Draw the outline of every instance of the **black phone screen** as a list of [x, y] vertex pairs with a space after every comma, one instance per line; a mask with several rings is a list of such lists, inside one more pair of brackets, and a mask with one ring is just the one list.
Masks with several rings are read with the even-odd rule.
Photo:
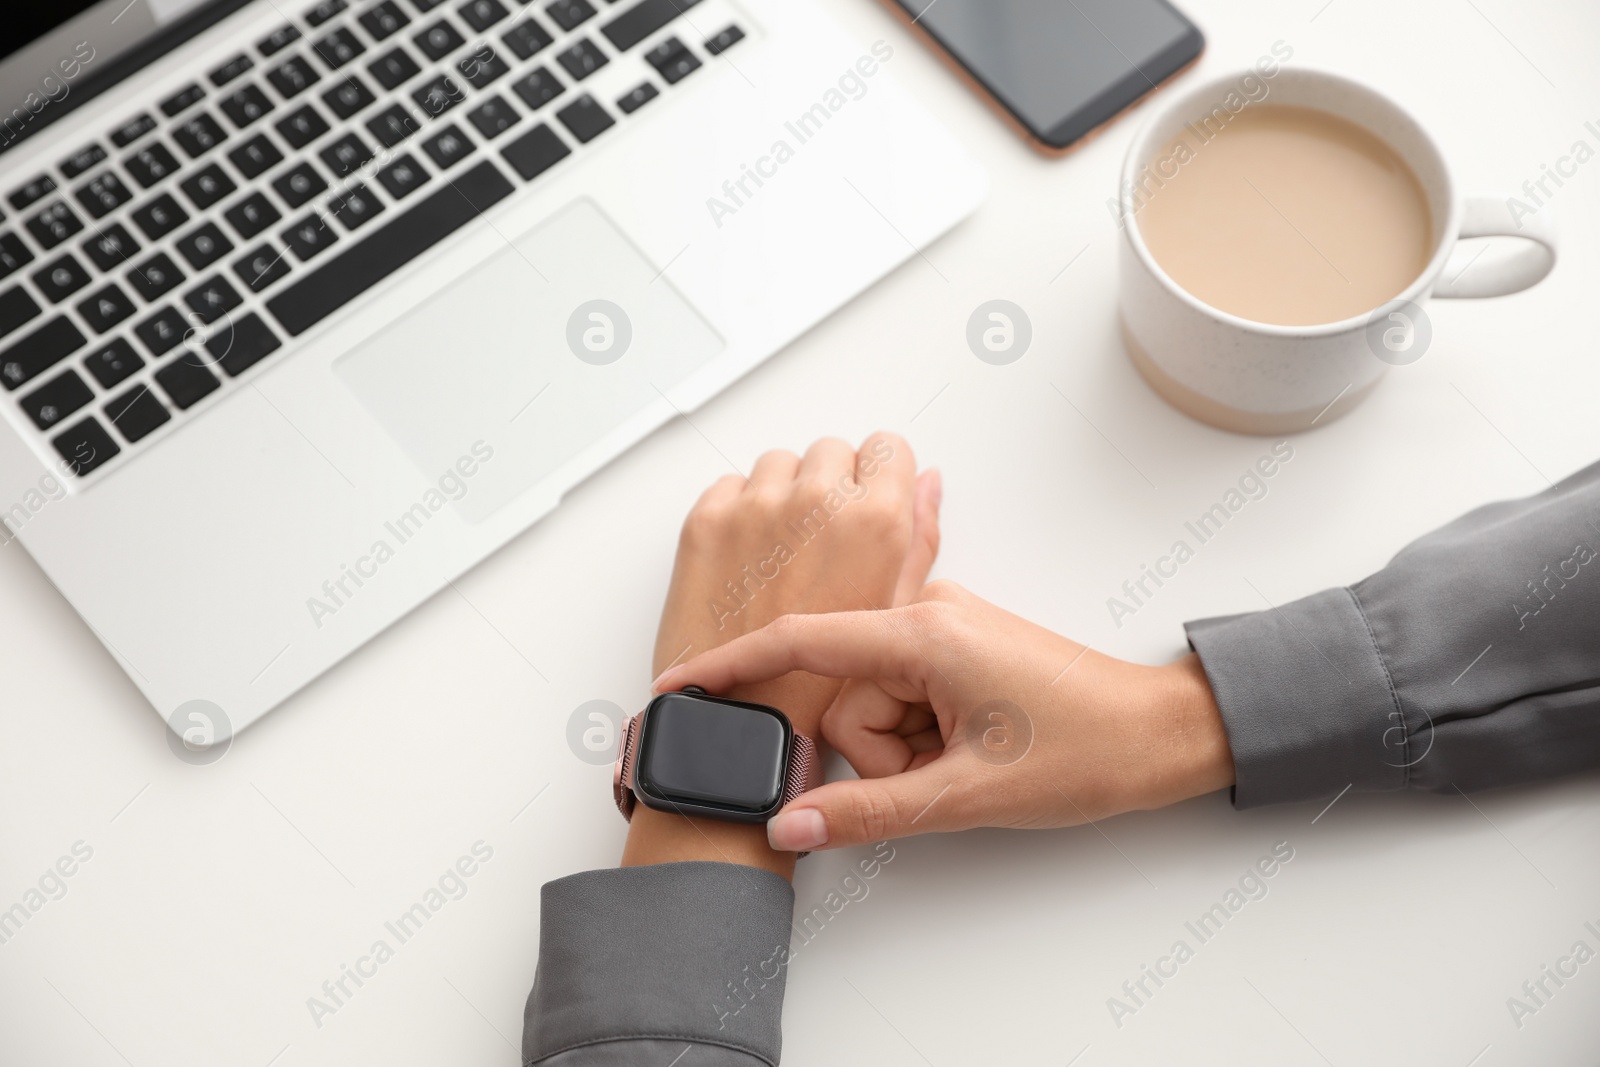
[[1038, 139], [1053, 147], [1066, 147], [1119, 113], [1200, 54], [1204, 41], [1199, 29], [1163, 0], [894, 0]]

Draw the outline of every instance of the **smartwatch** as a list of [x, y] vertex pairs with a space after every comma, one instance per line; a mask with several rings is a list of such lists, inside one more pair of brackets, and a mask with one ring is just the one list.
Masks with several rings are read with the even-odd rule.
[[815, 743], [795, 731], [784, 713], [770, 706], [711, 696], [699, 687], [656, 696], [645, 709], [628, 720], [623, 731], [613, 777], [614, 798], [624, 818], [631, 819], [636, 802], [657, 810], [741, 823], [762, 824], [786, 804], [821, 783], [821, 768]]

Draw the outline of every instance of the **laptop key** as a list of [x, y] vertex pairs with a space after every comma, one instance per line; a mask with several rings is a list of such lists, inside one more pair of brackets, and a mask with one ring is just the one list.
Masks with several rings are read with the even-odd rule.
[[346, 250], [294, 282], [276, 296], [267, 300], [267, 308], [290, 334], [297, 336], [473, 220], [488, 208], [513, 193], [513, 187], [492, 162], [480, 161]]
[[26, 228], [44, 250], [52, 249], [82, 229], [83, 224], [63, 201], [54, 201], [24, 223]]
[[420, 68], [403, 48], [396, 47], [368, 65], [368, 72], [387, 90], [393, 90], [420, 72]]
[[254, 61], [246, 54], [240, 53], [213, 70], [209, 77], [215, 87], [221, 87], [238, 78], [254, 66]]
[[410, 20], [393, 0], [383, 0], [383, 2], [359, 16], [359, 21], [373, 39], [381, 42], [404, 26], [409, 24]]
[[424, 150], [440, 170], [447, 169], [474, 152], [475, 146], [456, 125], [452, 124], [438, 134], [423, 143]]
[[41, 174], [8, 194], [8, 199], [12, 207], [20, 211], [30, 206], [57, 188], [53, 179], [46, 175]]
[[237, 318], [233, 318], [216, 332], [206, 343], [207, 351], [230, 377], [236, 377], [282, 346], [281, 342], [273, 331], [253, 312]]
[[132, 212], [132, 219], [144, 233], [149, 240], [157, 240], [178, 227], [188, 220], [188, 215], [170, 194], [162, 192]]
[[411, 5], [420, 13], [428, 13], [445, 1], [443, 0], [410, 0]]
[[509, 67], [495, 53], [492, 47], [487, 44], [483, 44], [457, 62], [457, 68], [465, 79], [475, 88], [484, 89], [500, 77], [509, 72]]
[[106, 150], [98, 144], [92, 144], [80, 150], [59, 163], [59, 168], [62, 174], [69, 179], [76, 178], [107, 158]]
[[247, 240], [255, 236], [280, 219], [281, 215], [262, 193], [257, 190], [224, 212], [224, 217], [241, 238]]
[[408, 110], [396, 103], [368, 121], [365, 126], [375, 139], [386, 148], [391, 148], [399, 144], [417, 132], [419, 128]]
[[267, 79], [285, 100], [291, 99], [308, 88], [320, 79], [321, 75], [301, 56], [292, 56], [267, 73]]
[[145, 302], [152, 302], [181, 282], [186, 277], [166, 253], [162, 252], [154, 255], [132, 269], [124, 277]]
[[306, 12], [304, 16], [309, 26], [319, 26], [347, 8], [347, 0], [324, 0]]
[[595, 8], [585, 0], [557, 0], [545, 7], [545, 12], [563, 31], [570, 31], [596, 14]]
[[68, 370], [21, 398], [19, 403], [38, 429], [49, 431], [66, 418], [92, 401], [94, 393], [75, 371]]
[[581, 143], [586, 143], [614, 125], [615, 121], [605, 109], [589, 94], [585, 93], [570, 104], [557, 112], [557, 117]]
[[442, 19], [412, 38], [417, 47], [432, 61], [438, 61], [465, 43], [464, 39], [448, 21]]
[[197, 209], [204, 210], [210, 207], [237, 189], [235, 184], [216, 163], [211, 163], [190, 177], [180, 183], [180, 187]]
[[163, 113], [169, 118], [174, 117], [203, 98], [205, 93], [202, 87], [196, 83], [192, 83], [160, 103], [160, 107]]
[[257, 43], [257, 50], [264, 57], [268, 57], [280, 51], [301, 37], [300, 31], [292, 25], [285, 25]]
[[135, 443], [169, 421], [172, 416], [146, 384], [139, 384], [120, 396], [106, 403], [102, 410], [106, 417], [129, 443]]
[[13, 344], [0, 355], [0, 380], [7, 390], [13, 390], [67, 357], [87, 343], [83, 334], [64, 316], [59, 316]]
[[258, 86], [250, 83], [240, 88], [220, 103], [221, 108], [236, 128], [243, 129], [261, 118], [275, 106]]
[[150, 144], [123, 159], [123, 166], [143, 188], [149, 189], [179, 169], [180, 164], [167, 147], [158, 141]]
[[552, 36], [530, 16], [502, 36], [502, 40], [520, 60], [526, 60], [554, 42]]
[[299, 164], [273, 181], [273, 188], [290, 209], [298, 208], [328, 187], [327, 183], [315, 169], [310, 162], [306, 161]]
[[354, 231], [384, 210], [383, 206], [362, 183], [355, 183], [350, 186], [338, 197], [330, 202], [329, 206], [339, 221], [347, 230]]
[[425, 169], [407, 152], [402, 155], [391, 164], [378, 172], [377, 177], [392, 198], [399, 201], [428, 181], [429, 176]]
[[113, 223], [97, 232], [95, 237], [83, 243], [82, 249], [102, 272], [109, 272], [138, 252], [141, 247], [121, 223]]
[[233, 263], [232, 268], [243, 284], [253, 292], [261, 292], [288, 274], [291, 268], [284, 254], [268, 242], [257, 247]]
[[214, 222], [208, 221], [175, 242], [177, 249], [195, 270], [203, 269], [235, 247]]
[[631, 114], [659, 95], [659, 91], [654, 84], [645, 81], [617, 100], [617, 107], [626, 114]]
[[173, 137], [191, 158], [197, 158], [225, 140], [227, 135], [220, 125], [207, 113], [201, 112], [173, 131]]
[[628, 51], [667, 25], [688, 9], [694, 6], [700, 0], [642, 0], [631, 8], [602, 27], [601, 31], [619, 52]]
[[16, 235], [10, 232], [2, 232], [0, 236], [0, 278], [6, 277], [33, 259], [33, 255]]
[[80, 477], [86, 476], [120, 453], [120, 448], [92, 416], [76, 424], [53, 439], [53, 444], [58, 453], [76, 475]]
[[670, 37], [645, 53], [645, 59], [661, 76], [669, 84], [675, 84], [701, 66], [700, 61], [675, 37]]
[[88, 284], [90, 277], [75, 257], [68, 253], [45, 265], [32, 275], [34, 283], [49, 301], [58, 302]]
[[292, 148], [299, 150], [328, 131], [330, 127], [311, 104], [307, 104], [277, 123], [276, 128], [279, 133]]
[[198, 318], [206, 324], [212, 323], [243, 302], [243, 297], [220, 275], [214, 275], [184, 295], [185, 302]]
[[126, 147], [147, 133], [156, 128], [157, 122], [149, 113], [142, 113], [111, 133], [110, 139], [114, 146], [120, 148]]
[[743, 30], [739, 26], [731, 24], [704, 42], [704, 47], [707, 53], [713, 56], [719, 55], [735, 44], [744, 39], [745, 35]]
[[85, 357], [85, 366], [102, 387], [108, 389], [116, 386], [143, 367], [145, 361], [136, 354], [129, 343], [124, 338], [116, 337]]
[[457, 13], [473, 30], [480, 33], [508, 16], [508, 10], [497, 0], [469, 0], [469, 2], [458, 8]]
[[87, 212], [94, 218], [101, 218], [132, 198], [132, 194], [114, 173], [107, 171], [98, 175], [76, 191], [74, 195]]
[[537, 110], [545, 104], [559, 96], [565, 88], [557, 77], [541, 65], [511, 86], [530, 110]]
[[352, 74], [334, 88], [323, 94], [322, 101], [341, 119], [349, 119], [375, 101], [375, 97], [359, 79]]
[[440, 74], [411, 93], [412, 99], [429, 115], [436, 118], [460, 103], [465, 99], [465, 94], [449, 75]]
[[20, 286], [15, 286], [0, 294], [0, 336], [5, 336], [13, 332], [19, 327], [42, 313], [39, 304]]
[[524, 180], [532, 180], [557, 162], [571, 154], [571, 150], [561, 138], [543, 123], [506, 146], [502, 151], [502, 155], [517, 171]]
[[314, 213], [303, 217], [281, 233], [281, 237], [290, 247], [302, 262], [307, 261], [332, 245], [338, 238], [325, 218]]
[[319, 156], [327, 167], [337, 177], [345, 177], [353, 173], [372, 158], [372, 152], [368, 145], [354, 133], [348, 133], [319, 152]]
[[242, 145], [230, 151], [227, 156], [234, 166], [247, 180], [255, 178], [283, 160], [283, 155], [264, 134], [258, 134]]
[[162, 356], [182, 341], [190, 328], [189, 322], [173, 307], [167, 306], [134, 327], [134, 333], [155, 358]]
[[467, 116], [472, 124], [485, 139], [493, 139], [520, 121], [520, 117], [502, 97], [495, 95], [487, 99], [478, 107], [469, 112]]
[[610, 60], [588, 39], [580, 39], [556, 57], [574, 81], [580, 81], [607, 64]]
[[135, 310], [133, 303], [114, 282], [75, 304], [80, 316], [98, 333], [105, 333], [117, 324], [132, 316]]
[[365, 45], [347, 28], [339, 28], [331, 32], [313, 44], [312, 48], [331, 70], [336, 70], [348, 63], [366, 51]]
[[221, 383], [205, 366], [205, 358], [193, 352], [185, 351], [174, 361], [154, 373], [154, 378], [172, 403], [180, 409], [186, 410], [219, 388]]

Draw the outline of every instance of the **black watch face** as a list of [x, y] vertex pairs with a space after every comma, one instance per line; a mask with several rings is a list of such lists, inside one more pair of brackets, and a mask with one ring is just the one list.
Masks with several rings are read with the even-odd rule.
[[782, 797], [790, 732], [787, 722], [771, 708], [671, 692], [655, 699], [647, 710], [636, 770], [637, 784], [643, 792], [670, 802], [713, 807], [744, 814], [759, 814], [775, 808]]

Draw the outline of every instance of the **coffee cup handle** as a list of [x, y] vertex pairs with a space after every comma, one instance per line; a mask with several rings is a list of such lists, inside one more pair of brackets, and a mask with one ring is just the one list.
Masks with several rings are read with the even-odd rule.
[[1450, 257], [1433, 290], [1433, 296], [1440, 298], [1476, 298], [1509, 295], [1529, 288], [1544, 279], [1556, 263], [1558, 241], [1551, 210], [1547, 208], [1519, 217], [1512, 215], [1511, 198], [1485, 195], [1466, 198], [1459, 239], [1501, 236], [1523, 238], [1513, 252], [1477, 262], [1487, 249], [1466, 249], [1459, 245]]

